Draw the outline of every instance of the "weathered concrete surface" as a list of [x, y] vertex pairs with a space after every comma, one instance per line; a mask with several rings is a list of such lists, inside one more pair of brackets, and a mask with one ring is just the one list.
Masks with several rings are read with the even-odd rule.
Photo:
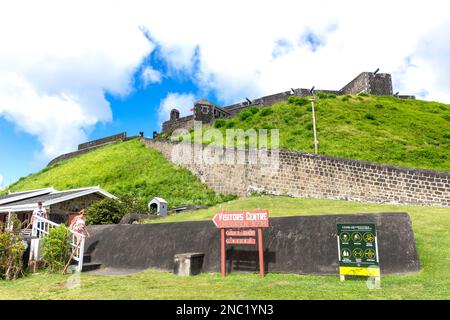
[[[381, 273], [386, 274], [412, 273], [419, 271], [419, 261], [410, 218], [407, 213], [374, 213], [376, 214], [326, 215], [277, 218], [271, 218], [270, 228], [264, 230], [265, 268], [267, 272], [309, 274], [338, 274], [337, 254], [336, 223], [374, 223], [377, 228]], [[119, 268], [157, 268], [169, 271], [174, 269], [174, 254], [190, 252], [205, 252], [203, 270], [207, 272], [220, 272], [220, 250], [219, 231], [210, 220], [197, 222], [164, 223], [141, 225], [114, 225], [89, 227], [92, 237], [88, 239], [86, 247], [93, 260], [108, 267]], [[229, 272], [244, 271], [253, 272], [257, 270], [257, 253], [256, 246], [228, 246], [227, 267]]]

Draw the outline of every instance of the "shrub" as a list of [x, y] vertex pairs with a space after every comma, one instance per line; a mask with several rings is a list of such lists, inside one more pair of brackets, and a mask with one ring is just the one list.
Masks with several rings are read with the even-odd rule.
[[252, 111], [248, 109], [246, 109], [242, 110], [239, 114], [239, 119], [242, 121], [244, 121], [249, 118], [253, 115]]
[[216, 128], [220, 128], [225, 126], [226, 125], [226, 121], [223, 119], [216, 119], [214, 123], [214, 127]]
[[337, 98], [337, 95], [335, 94], [329, 94], [321, 92], [319, 92], [315, 95], [319, 98], [322, 99], [333, 99]]
[[120, 201], [116, 199], [107, 198], [92, 205], [87, 209], [86, 218], [87, 223], [96, 225], [115, 224], [119, 223], [121, 219], [124, 215], [128, 213], [125, 204]]
[[366, 113], [364, 116], [364, 118], [365, 118], [369, 120], [374, 120], [376, 119], [375, 115], [374, 115], [370, 113]]
[[264, 108], [263, 108], [260, 113], [261, 116], [267, 116], [273, 113], [274, 112], [272, 108], [268, 107]]
[[293, 104], [299, 106], [303, 106], [308, 104], [309, 102], [308, 98], [305, 97], [291, 96], [288, 98], [288, 102], [291, 104]]
[[260, 108], [254, 106], [247, 109], [248, 110], [253, 114], [255, 114], [259, 112], [260, 110]]
[[70, 234], [70, 230], [64, 225], [60, 225], [60, 226], [49, 229], [49, 234], [42, 239], [42, 257], [44, 261], [50, 272], [57, 272], [62, 270], [71, 254]]
[[236, 122], [235, 120], [231, 120], [226, 123], [226, 128], [231, 128], [235, 127], [236, 123]]
[[20, 237], [10, 232], [0, 233], [0, 279], [13, 280], [17, 279], [22, 273], [23, 265], [23, 256], [25, 249], [25, 247]]
[[383, 104], [377, 104], [374, 106], [378, 109], [383, 109], [384, 108]]
[[142, 198], [135, 197], [134, 195], [126, 195], [120, 198], [121, 201], [124, 206], [125, 214], [130, 213], [145, 214], [149, 214], [150, 212], [149, 208], [148, 207], [147, 201]]
[[360, 97], [369, 97], [369, 94], [365, 92], [362, 92], [357, 95]]

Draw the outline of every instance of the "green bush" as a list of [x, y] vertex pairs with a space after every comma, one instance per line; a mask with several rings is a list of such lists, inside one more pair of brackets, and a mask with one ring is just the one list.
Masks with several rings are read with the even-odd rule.
[[139, 198], [133, 195], [126, 195], [120, 198], [121, 203], [124, 205], [125, 214], [130, 213], [145, 214], [149, 214], [150, 212], [147, 201], [141, 198]]
[[128, 213], [126, 204], [116, 199], [107, 198], [92, 205], [87, 209], [86, 218], [87, 223], [95, 225], [115, 224], [119, 223], [121, 219], [124, 215]]
[[365, 118], [369, 120], [374, 120], [376, 119], [375, 115], [374, 115], [370, 113], [366, 113], [364, 116], [364, 118]]
[[253, 114], [257, 114], [260, 110], [260, 108], [253, 106], [247, 109], [248, 110]]
[[315, 95], [321, 99], [327, 99], [328, 97], [329, 96], [325, 93], [319, 92]]
[[369, 97], [369, 94], [365, 92], [362, 92], [357, 95], [360, 97]]
[[274, 112], [272, 108], [270, 107], [266, 107], [262, 109], [260, 113], [261, 116], [265, 116], [264, 117], [269, 115], [273, 113]]
[[237, 124], [235, 120], [229, 120], [231, 121], [227, 121], [226, 126], [226, 128], [231, 128], [235, 127], [236, 123]]
[[242, 121], [244, 121], [248, 119], [253, 115], [252, 111], [248, 109], [246, 109], [242, 110], [239, 114], [239, 119]]
[[214, 123], [214, 127], [216, 128], [220, 128], [225, 126], [226, 122], [224, 119], [216, 119]]
[[23, 262], [22, 260], [25, 249], [25, 247], [20, 237], [14, 233], [8, 232], [0, 233], [0, 279], [10, 280], [14, 280], [18, 278], [22, 273], [23, 267]]
[[60, 226], [49, 229], [49, 234], [42, 239], [42, 257], [44, 261], [50, 272], [58, 272], [62, 270], [71, 254], [70, 231], [65, 225], [60, 225]]
[[302, 106], [306, 105], [310, 102], [308, 98], [305, 97], [291, 96], [288, 98], [288, 102], [291, 104], [297, 105], [298, 106]]

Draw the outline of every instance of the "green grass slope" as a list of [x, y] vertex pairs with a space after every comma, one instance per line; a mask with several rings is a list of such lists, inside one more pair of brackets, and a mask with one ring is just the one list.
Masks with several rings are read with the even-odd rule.
[[211, 205], [226, 199], [217, 195], [211, 190], [200, 182], [195, 176], [186, 169], [174, 165], [169, 162], [158, 152], [147, 147], [137, 139], [126, 142], [116, 143], [73, 158], [59, 162], [36, 173], [22, 179], [10, 186], [10, 191], [19, 191], [52, 186], [59, 190], [98, 185], [117, 196], [132, 194], [146, 200], [156, 196], [166, 199], [171, 207], [186, 204], [196, 204]]
[[[346, 96], [320, 95], [315, 104], [319, 145], [319, 153], [334, 156], [390, 164], [438, 170], [450, 170], [450, 105], [434, 102], [415, 100], [406, 100], [393, 97], [379, 96]], [[214, 126], [224, 133], [228, 129], [279, 129], [280, 139], [280, 148], [309, 152], [314, 152], [313, 139], [311, 103], [307, 100], [291, 98], [291, 102], [282, 102], [266, 108], [253, 108], [241, 111], [238, 117], [228, 120], [217, 120]]]

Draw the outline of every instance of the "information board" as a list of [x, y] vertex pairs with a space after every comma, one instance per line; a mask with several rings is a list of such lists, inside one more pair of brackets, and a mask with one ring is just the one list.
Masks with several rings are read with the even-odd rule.
[[339, 263], [339, 272], [342, 280], [344, 280], [346, 276], [367, 276], [379, 278], [380, 274], [376, 229], [374, 224], [337, 224], [338, 251]]

